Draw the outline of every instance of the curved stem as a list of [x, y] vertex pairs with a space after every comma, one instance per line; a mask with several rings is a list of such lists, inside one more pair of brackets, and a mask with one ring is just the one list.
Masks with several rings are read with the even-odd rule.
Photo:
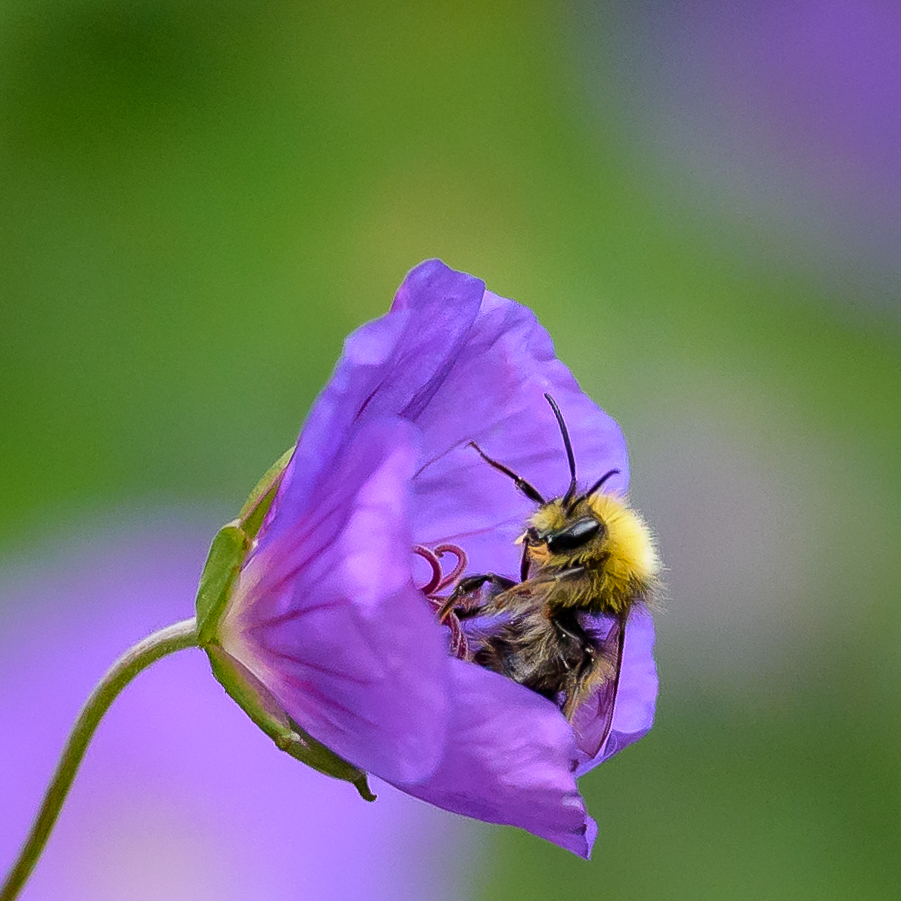
[[111, 667], [95, 687], [79, 713], [45, 795], [40, 809], [20, 854], [4, 885], [0, 889], [0, 901], [14, 901], [40, 856], [67, 795], [88, 745], [101, 719], [120, 692], [135, 676], [160, 658], [181, 649], [199, 646], [196, 622], [193, 617], [155, 632], [125, 652]]

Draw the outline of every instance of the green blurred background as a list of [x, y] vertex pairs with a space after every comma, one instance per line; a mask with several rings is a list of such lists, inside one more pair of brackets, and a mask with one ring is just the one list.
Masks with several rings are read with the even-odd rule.
[[76, 523], [169, 504], [229, 519], [257, 477], [290, 443], [351, 328], [383, 312], [408, 268], [431, 255], [479, 276], [496, 292], [533, 306], [586, 390], [622, 422], [633, 457], [633, 498], [656, 527], [669, 572], [667, 610], [659, 619], [660, 703], [656, 727], [645, 741], [582, 780], [601, 833], [591, 864], [510, 828], [482, 831], [476, 898], [894, 899], [901, 877], [898, 572], [901, 357], [901, 213], [899, 12], [853, 0], [746, 7], [736, 3], [517, 3], [379, 4], [364, 10], [338, 4], [180, 0], [5, 1], [0, 6], [0, 553], [9, 561]]

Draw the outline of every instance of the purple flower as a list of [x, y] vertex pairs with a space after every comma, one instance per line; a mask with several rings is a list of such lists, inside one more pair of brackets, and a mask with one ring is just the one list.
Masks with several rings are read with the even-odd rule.
[[[448, 817], [397, 792], [384, 791], [377, 804], [363, 805], [346, 786], [322, 776], [273, 751], [272, 745], [223, 694], [201, 654], [185, 652], [159, 662], [130, 685], [109, 711], [89, 750], [50, 843], [22, 896], [33, 901], [87, 901], [171, 899], [258, 901], [277, 898], [340, 901], [364, 897], [384, 901], [405, 897], [444, 901], [467, 896], [476, 839]], [[185, 616], [209, 529], [169, 513], [76, 539], [0, 569], [0, 872], [15, 857], [77, 710], [104, 669], [122, 650], [152, 630]]]
[[412, 271], [399, 289], [390, 313], [352, 333], [331, 379], [314, 406], [217, 632], [222, 647], [256, 676], [295, 722], [347, 760], [417, 796], [446, 809], [492, 822], [517, 825], [588, 857], [595, 832], [574, 779], [650, 729], [657, 684], [651, 649], [654, 631], [648, 615], [635, 612], [628, 625], [619, 699], [609, 739], [593, 759], [578, 747], [574, 732], [553, 703], [516, 683], [448, 654], [448, 638], [419, 589], [428, 580], [411, 548], [453, 544], [466, 551], [469, 572], [517, 573], [520, 553], [514, 543], [534, 505], [466, 445], [473, 440], [548, 496], [562, 494], [569, 476], [559, 431], [543, 395], [550, 392], [564, 412], [581, 470], [591, 480], [616, 467], [608, 490], [625, 491], [628, 471], [626, 448], [618, 425], [582, 392], [569, 370], [556, 358], [550, 338], [530, 310], [485, 290], [483, 282], [430, 260]]

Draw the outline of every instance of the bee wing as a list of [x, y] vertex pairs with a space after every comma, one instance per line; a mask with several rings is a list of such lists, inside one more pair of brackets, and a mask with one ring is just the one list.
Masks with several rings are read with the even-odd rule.
[[610, 677], [601, 682], [577, 708], [573, 717], [573, 725], [578, 748], [590, 759], [594, 759], [600, 752], [610, 733], [613, 720], [622, 664], [625, 641], [625, 620], [617, 618], [612, 622], [606, 636], [598, 641], [601, 655], [613, 664], [613, 670]]

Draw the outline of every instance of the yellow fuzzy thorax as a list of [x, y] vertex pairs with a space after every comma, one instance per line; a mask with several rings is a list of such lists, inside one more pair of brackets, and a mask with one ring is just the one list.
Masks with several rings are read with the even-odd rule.
[[529, 523], [540, 534], [556, 532], [579, 519], [590, 517], [600, 522], [604, 527], [600, 535], [583, 546], [569, 552], [551, 553], [545, 543], [529, 544], [533, 576], [538, 572], [551, 573], [584, 566], [585, 578], [565, 580], [548, 588], [548, 606], [581, 607], [595, 612], [626, 613], [634, 600], [646, 600], [657, 583], [661, 565], [650, 530], [640, 515], [620, 498], [610, 494], [596, 494], [580, 501], [569, 514], [560, 499], [549, 502], [536, 510]]

